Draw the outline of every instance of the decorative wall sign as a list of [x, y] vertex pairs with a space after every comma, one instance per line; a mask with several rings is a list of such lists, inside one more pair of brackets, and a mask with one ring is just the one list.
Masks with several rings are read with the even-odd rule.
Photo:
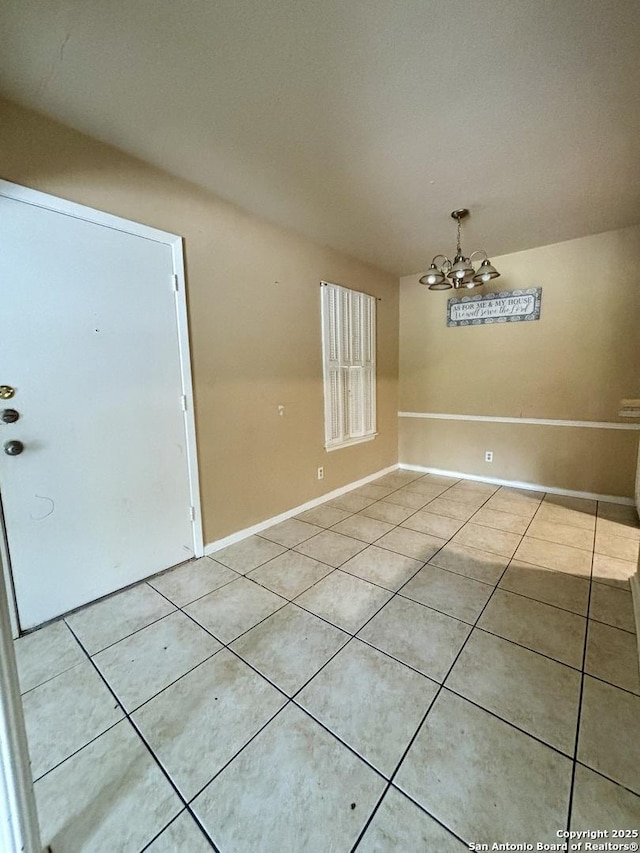
[[542, 287], [537, 287], [489, 294], [449, 299], [447, 305], [447, 326], [462, 326], [539, 320], [540, 316], [540, 310]]

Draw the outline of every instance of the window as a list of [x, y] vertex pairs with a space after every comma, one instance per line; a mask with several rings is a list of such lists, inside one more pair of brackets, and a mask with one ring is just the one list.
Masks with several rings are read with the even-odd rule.
[[376, 434], [376, 301], [374, 297], [333, 284], [321, 282], [325, 407], [325, 449], [330, 450], [373, 439]]

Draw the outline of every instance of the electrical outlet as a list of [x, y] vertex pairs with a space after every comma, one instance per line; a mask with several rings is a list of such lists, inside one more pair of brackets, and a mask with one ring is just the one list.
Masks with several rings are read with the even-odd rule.
[[317, 479], [319, 480], [323, 480], [324, 478], [324, 468], [322, 467], [318, 467], [317, 472]]
[[486, 451], [485, 454], [485, 462], [491, 463], [493, 460], [493, 452], [491, 451]]

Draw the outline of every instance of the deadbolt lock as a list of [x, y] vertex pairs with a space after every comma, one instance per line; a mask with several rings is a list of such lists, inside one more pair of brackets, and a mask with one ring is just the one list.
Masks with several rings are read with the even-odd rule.
[[0, 420], [3, 423], [8, 424], [16, 422], [19, 418], [19, 413], [16, 409], [8, 408], [0, 411]]
[[17, 440], [14, 440], [5, 442], [4, 447], [4, 451], [6, 455], [13, 456], [19, 455], [24, 451], [24, 446], [22, 442]]
[[13, 397], [15, 393], [14, 388], [4, 385], [0, 385], [0, 399], [9, 399]]

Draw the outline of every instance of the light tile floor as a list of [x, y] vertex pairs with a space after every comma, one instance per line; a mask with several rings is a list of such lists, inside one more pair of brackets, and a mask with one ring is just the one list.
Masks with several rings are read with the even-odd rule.
[[15, 642], [43, 840], [57, 853], [219, 850], [223, 853], [408, 853], [462, 851], [474, 843], [558, 843], [558, 830], [640, 828], [640, 682], [629, 578], [635, 570], [640, 534], [637, 516], [629, 507], [398, 471], [201, 560], [177, 567]]

